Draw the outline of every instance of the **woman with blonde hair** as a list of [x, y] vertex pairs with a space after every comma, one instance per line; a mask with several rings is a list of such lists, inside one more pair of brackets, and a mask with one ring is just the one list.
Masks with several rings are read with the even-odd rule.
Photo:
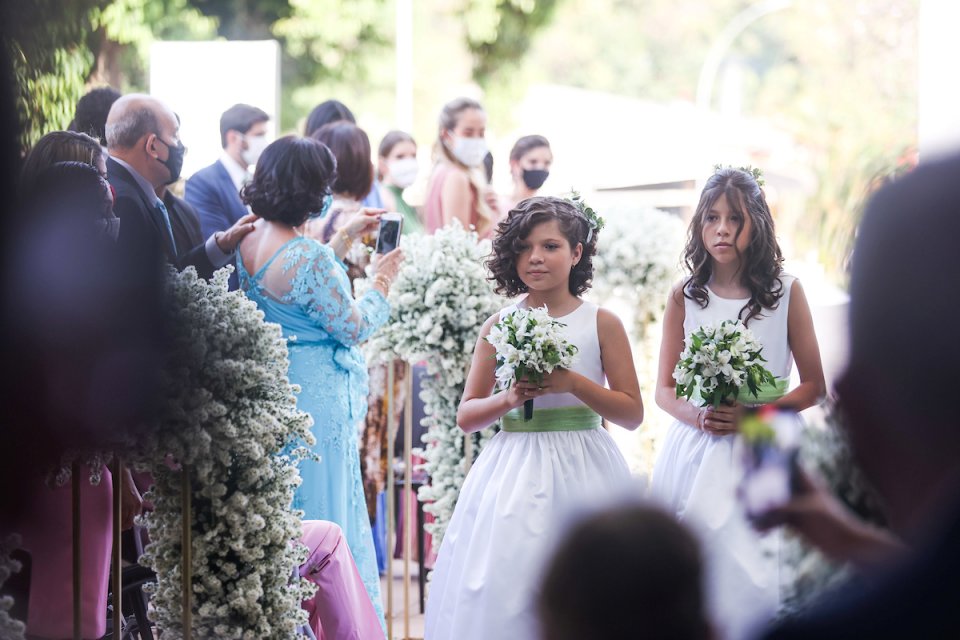
[[489, 237], [500, 214], [496, 195], [489, 186], [484, 175], [483, 161], [487, 151], [485, 139], [486, 115], [480, 103], [469, 98], [462, 97], [447, 103], [440, 112], [438, 136], [434, 149], [434, 167], [430, 180], [424, 210], [425, 225], [428, 233], [432, 233], [456, 219], [466, 228], [474, 227], [481, 237]]

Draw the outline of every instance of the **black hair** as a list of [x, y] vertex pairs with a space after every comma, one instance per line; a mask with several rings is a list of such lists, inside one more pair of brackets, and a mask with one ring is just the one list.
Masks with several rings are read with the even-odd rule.
[[252, 126], [258, 123], [269, 121], [270, 117], [266, 112], [259, 108], [245, 104], [236, 104], [228, 109], [221, 115], [220, 122], [220, 131], [222, 148], [226, 148], [227, 144], [227, 135], [228, 131], [233, 130], [245, 135]]
[[346, 121], [356, 124], [356, 119], [353, 113], [346, 105], [339, 101], [334, 99], [330, 99], [319, 104], [311, 111], [307, 119], [305, 129], [305, 136], [311, 136], [315, 133], [322, 127], [327, 124], [340, 121]]
[[101, 145], [106, 146], [105, 126], [110, 109], [114, 102], [121, 97], [121, 93], [112, 87], [106, 86], [91, 90], [78, 100], [73, 121], [71, 123], [70, 130], [87, 134], [98, 140]]
[[112, 212], [113, 202], [109, 184], [94, 166], [82, 161], [69, 160], [57, 162], [40, 171], [31, 183], [31, 188], [23, 194], [24, 203], [31, 214], [41, 216], [51, 216], [66, 219], [73, 217], [87, 218], [91, 221], [115, 217]]
[[549, 563], [537, 601], [537, 608], [545, 640], [578, 640], [588, 638], [637, 638], [637, 623], [642, 620], [642, 637], [654, 640], [705, 640], [711, 636], [703, 594], [703, 564], [699, 546], [694, 536], [672, 516], [657, 508], [642, 505], [608, 508], [580, 522], [565, 536]]
[[[534, 196], [520, 202], [498, 226], [497, 233], [493, 241], [493, 254], [486, 262], [497, 293], [512, 298], [528, 290], [518, 275], [516, 263], [517, 257], [523, 250], [523, 245], [533, 228], [542, 223], [556, 220], [561, 231], [573, 250], [579, 243], [583, 247], [580, 261], [571, 270], [569, 281], [570, 294], [578, 296], [590, 288], [593, 276], [592, 257], [596, 254], [597, 232], [589, 234], [590, 226], [583, 214], [571, 201], [562, 198]], [[588, 243], [587, 236], [591, 235]]]
[[254, 213], [266, 220], [276, 221], [295, 227], [302, 225], [311, 213], [321, 211], [324, 197], [329, 194], [336, 175], [337, 162], [332, 152], [316, 139], [289, 135], [278, 139], [265, 148], [257, 164], [253, 178], [241, 191], [242, 200], [249, 205]]
[[36, 181], [42, 172], [59, 162], [73, 161], [85, 163], [95, 169], [103, 157], [103, 149], [96, 139], [84, 133], [72, 131], [53, 131], [43, 136], [31, 149], [22, 166], [20, 178], [20, 191], [24, 194], [34, 190]]
[[765, 309], [775, 309], [785, 292], [781, 279], [783, 256], [776, 238], [773, 218], [764, 194], [753, 175], [744, 170], [727, 167], [719, 170], [706, 181], [694, 216], [689, 226], [684, 261], [690, 274], [683, 289], [683, 295], [705, 308], [710, 301], [706, 287], [712, 273], [712, 259], [703, 241], [704, 219], [721, 195], [725, 195], [730, 209], [739, 215], [741, 220], [734, 239], [734, 247], [748, 217], [751, 222], [751, 233], [745, 255], [741, 256], [741, 281], [750, 292], [750, 298], [739, 314], [746, 324]]

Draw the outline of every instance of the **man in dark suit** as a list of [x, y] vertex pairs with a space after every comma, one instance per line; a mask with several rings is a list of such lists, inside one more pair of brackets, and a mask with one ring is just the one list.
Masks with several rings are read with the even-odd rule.
[[227, 229], [212, 235], [204, 242], [195, 244], [187, 237], [188, 245], [177, 241], [175, 227], [187, 227], [189, 223], [183, 219], [182, 209], [176, 207], [171, 211], [157, 195], [157, 190], [179, 180], [185, 148], [179, 137], [179, 122], [173, 111], [159, 100], [143, 94], [130, 94], [118, 99], [111, 108], [106, 125], [106, 133], [110, 157], [107, 163], [108, 177], [116, 192], [114, 211], [120, 219], [120, 242], [160, 244], [169, 263], [181, 269], [192, 264], [202, 277], [208, 277], [217, 269], [230, 262], [241, 239], [252, 230], [255, 217], [251, 214], [243, 217]]
[[259, 108], [239, 103], [223, 113], [220, 120], [220, 133], [223, 152], [216, 162], [198, 171], [186, 181], [185, 198], [199, 213], [203, 233], [209, 235], [227, 229], [248, 212], [239, 195], [239, 191], [250, 176], [249, 171], [251, 166], [256, 164], [260, 154], [267, 145], [266, 134], [266, 124], [269, 119], [268, 114]]
[[[244, 104], [236, 104], [222, 114], [220, 121], [220, 135], [223, 152], [217, 161], [197, 172], [187, 180], [184, 196], [187, 202], [195, 208], [199, 216], [202, 230], [205, 235], [211, 235], [227, 229], [249, 212], [239, 195], [240, 190], [250, 176], [250, 167], [256, 164], [260, 154], [267, 145], [266, 124], [269, 120], [269, 115], [259, 108]], [[238, 286], [237, 275], [233, 274], [230, 279], [231, 289]]]
[[[769, 640], [801, 638], [960, 638], [960, 418], [953, 392], [960, 347], [952, 325], [960, 315], [960, 265], [955, 248], [960, 234], [960, 155], [923, 166], [881, 190], [869, 204], [858, 233], [850, 285], [850, 363], [837, 388], [853, 450], [863, 470], [884, 501], [892, 528], [910, 548], [905, 554], [887, 554], [893, 565], [868, 575], [866, 583], [830, 596], [820, 607], [795, 620], [787, 620], [766, 633]], [[853, 560], [878, 548], [875, 539], [856, 534], [861, 527], [846, 522], [850, 517], [838, 512], [836, 501], [813, 490], [799, 494], [785, 510], [786, 523], [833, 556]]]

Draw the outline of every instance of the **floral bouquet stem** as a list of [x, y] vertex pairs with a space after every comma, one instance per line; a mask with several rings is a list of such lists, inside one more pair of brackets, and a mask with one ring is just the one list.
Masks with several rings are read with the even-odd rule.
[[[502, 317], [492, 328], [486, 339], [496, 350], [497, 367], [495, 375], [499, 386], [505, 389], [516, 381], [525, 380], [539, 383], [557, 367], [569, 368], [573, 364], [578, 347], [568, 342], [562, 331], [565, 325], [553, 319], [545, 308], [518, 308]], [[533, 398], [524, 401], [524, 421], [533, 418]]]

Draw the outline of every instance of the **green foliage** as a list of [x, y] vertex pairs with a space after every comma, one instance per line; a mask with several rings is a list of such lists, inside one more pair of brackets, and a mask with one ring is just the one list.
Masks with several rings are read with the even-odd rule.
[[74, 105], [83, 92], [85, 81], [94, 58], [85, 45], [85, 40], [91, 29], [91, 15], [93, 10], [106, 4], [108, 0], [36, 0], [28, 3], [20, 3], [15, 10], [6, 10], [4, 16], [10, 36], [5, 43], [12, 59], [16, 88], [17, 107], [21, 123], [20, 145], [26, 149], [47, 132], [66, 127], [72, 118]]
[[[735, 38], [724, 56], [721, 75], [733, 64], [742, 72], [742, 115], [768, 122], [792, 136], [798, 148], [795, 180], [813, 187], [791, 210], [776, 210], [779, 235], [792, 239], [797, 255], [817, 255], [830, 278], [842, 284], [846, 278], [844, 270], [862, 205], [878, 175], [895, 172], [916, 145], [918, 46], [918, 0], [877, 0], [873, 2], [835, 2], [831, 0], [805, 0], [753, 22]], [[708, 52], [729, 21], [754, 2], [750, 0], [593, 0], [560, 4], [550, 25], [542, 29], [509, 81], [492, 88], [485, 100], [496, 105], [502, 94], [531, 83], [553, 83], [660, 101], [694, 99], [699, 75]]]
[[497, 73], [516, 65], [530, 47], [532, 36], [550, 21], [559, 0], [466, 0], [462, 19], [466, 30], [467, 45], [473, 57], [473, 77], [482, 86], [487, 85]]

